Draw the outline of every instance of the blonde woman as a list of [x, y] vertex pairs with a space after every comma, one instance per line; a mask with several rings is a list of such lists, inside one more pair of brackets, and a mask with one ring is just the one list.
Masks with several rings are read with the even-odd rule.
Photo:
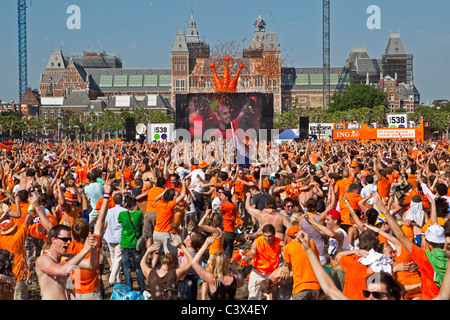
[[[214, 212], [210, 209], [208, 209], [198, 224], [198, 227], [204, 231], [210, 234], [214, 241], [209, 247], [209, 258], [206, 265], [206, 270], [210, 272], [212, 262], [212, 258], [216, 252], [224, 252], [223, 244], [225, 237], [224, 229], [223, 224], [223, 215], [219, 212]], [[208, 287], [206, 282], [202, 282], [201, 292], [201, 296], [202, 300], [206, 300], [206, 298]], [[206, 224], [206, 217], [209, 221], [209, 224]]]
[[193, 258], [190, 252], [187, 256], [188, 260], [192, 262], [194, 269], [197, 273], [208, 285], [208, 295], [211, 300], [234, 300], [236, 290], [244, 284], [244, 280], [234, 263], [230, 263], [223, 252], [216, 252], [213, 256], [211, 262], [212, 262], [210, 271], [208, 271], [201, 266], [200, 263], [201, 258], [208, 248], [214, 241], [214, 237], [208, 237], [200, 250]]

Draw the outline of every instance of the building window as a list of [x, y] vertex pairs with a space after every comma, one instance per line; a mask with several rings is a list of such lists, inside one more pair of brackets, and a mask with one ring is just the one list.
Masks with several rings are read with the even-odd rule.
[[190, 87], [198, 87], [198, 79], [196, 78], [190, 78]]
[[157, 87], [158, 85], [158, 76], [156, 75], [148, 75], [144, 76], [144, 86], [147, 87]]
[[311, 74], [310, 77], [310, 85], [323, 85], [323, 74]]
[[45, 119], [48, 115], [48, 113], [47, 109], [44, 109], [42, 113], [43, 117], [45, 117]]
[[64, 89], [63, 87], [62, 92], [63, 97], [67, 97], [67, 91], [65, 87]]
[[171, 76], [169, 75], [160, 75], [159, 78], [159, 85], [162, 86], [171, 86]]
[[309, 85], [309, 79], [308, 74], [297, 74], [296, 76], [295, 85]]
[[269, 90], [276, 90], [277, 88], [277, 81], [272, 79], [269, 79]]
[[70, 84], [68, 88], [69, 92], [69, 96], [71, 94], [74, 89], [74, 85], [71, 84], [71, 86]]
[[125, 75], [117, 75], [115, 76], [114, 77], [114, 84], [113, 82], [114, 87], [126, 87], [127, 85], [127, 76]]
[[390, 94], [389, 97], [389, 101], [394, 101], [394, 95]]
[[183, 79], [176, 79], [175, 82], [175, 91], [185, 91], [185, 80]]
[[262, 83], [261, 78], [257, 77], [259, 78], [255, 78], [254, 85], [256, 87], [261, 87], [262, 85]]
[[141, 87], [143, 82], [142, 77], [142, 75], [130, 75], [129, 78], [129, 86], [132, 87]]
[[55, 116], [55, 110], [50, 110], [50, 116], [53, 117]]
[[111, 75], [103, 75], [101, 76], [100, 77], [100, 87], [112, 87], [113, 83], [113, 76]]

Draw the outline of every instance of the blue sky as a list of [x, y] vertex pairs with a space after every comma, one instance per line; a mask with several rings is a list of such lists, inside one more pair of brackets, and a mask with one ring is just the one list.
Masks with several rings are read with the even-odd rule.
[[[266, 30], [276, 30], [285, 64], [294, 67], [322, 66], [322, 0], [316, 0], [151, 0], [27, 0], [28, 86], [37, 89], [39, 78], [45, 67], [52, 49], [61, 49], [65, 52], [81, 52], [85, 50], [102, 50], [121, 54], [124, 68], [169, 68], [171, 47], [177, 29], [187, 29], [192, 4], [199, 34], [212, 46], [232, 40], [239, 41], [251, 38], [254, 24], [260, 6], [263, 19], [267, 22]], [[450, 99], [450, 64], [448, 60], [450, 49], [450, 2], [445, 0], [424, 1], [420, 0], [331, 0], [331, 66], [342, 66], [352, 49], [365, 47], [372, 58], [381, 58], [391, 33], [400, 33], [406, 52], [414, 55], [414, 71], [415, 83], [421, 95], [421, 102], [428, 103], [435, 99]], [[17, 0], [1, 0], [0, 5], [2, 16], [0, 20], [0, 44], [0, 101], [18, 101], [18, 63]], [[369, 5], [377, 5], [381, 11], [381, 28], [373, 31], [367, 28], [366, 22], [370, 15], [366, 12]], [[78, 5], [81, 11], [81, 30], [69, 30], [66, 23], [71, 14], [65, 12], [70, 5]]]

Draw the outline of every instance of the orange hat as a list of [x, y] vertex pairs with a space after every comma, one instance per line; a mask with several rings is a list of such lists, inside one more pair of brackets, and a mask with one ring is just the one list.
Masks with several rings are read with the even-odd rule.
[[[30, 236], [31, 236], [37, 239], [46, 239], [47, 235], [48, 236], [46, 231], [43, 225], [42, 226], [42, 222], [38, 222], [40, 223], [34, 223], [29, 229]], [[54, 227], [55, 226], [58, 224], [58, 223], [54, 215], [51, 214], [47, 215], [47, 216]]]
[[301, 230], [296, 226], [292, 226], [288, 229], [287, 233], [289, 236], [294, 237], [295, 237], [295, 234]]
[[350, 164], [350, 167], [357, 167], [358, 166], [358, 162], [354, 161]]
[[205, 160], [203, 160], [199, 163], [198, 167], [201, 168], [205, 168], [208, 164]]
[[17, 229], [17, 226], [12, 220], [8, 219], [6, 220], [4, 220], [0, 225], [0, 233], [3, 235], [8, 235], [10, 234]]

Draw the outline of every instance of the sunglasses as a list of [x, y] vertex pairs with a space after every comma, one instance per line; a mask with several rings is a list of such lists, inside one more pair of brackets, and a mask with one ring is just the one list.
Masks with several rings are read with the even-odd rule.
[[72, 238], [70, 237], [55, 237], [58, 239], [62, 240], [64, 242], [72, 241]]
[[387, 294], [383, 292], [374, 291], [362, 290], [363, 295], [366, 299], [367, 298], [371, 295], [376, 299], [379, 300], [383, 298], [385, 296], [387, 296]]

